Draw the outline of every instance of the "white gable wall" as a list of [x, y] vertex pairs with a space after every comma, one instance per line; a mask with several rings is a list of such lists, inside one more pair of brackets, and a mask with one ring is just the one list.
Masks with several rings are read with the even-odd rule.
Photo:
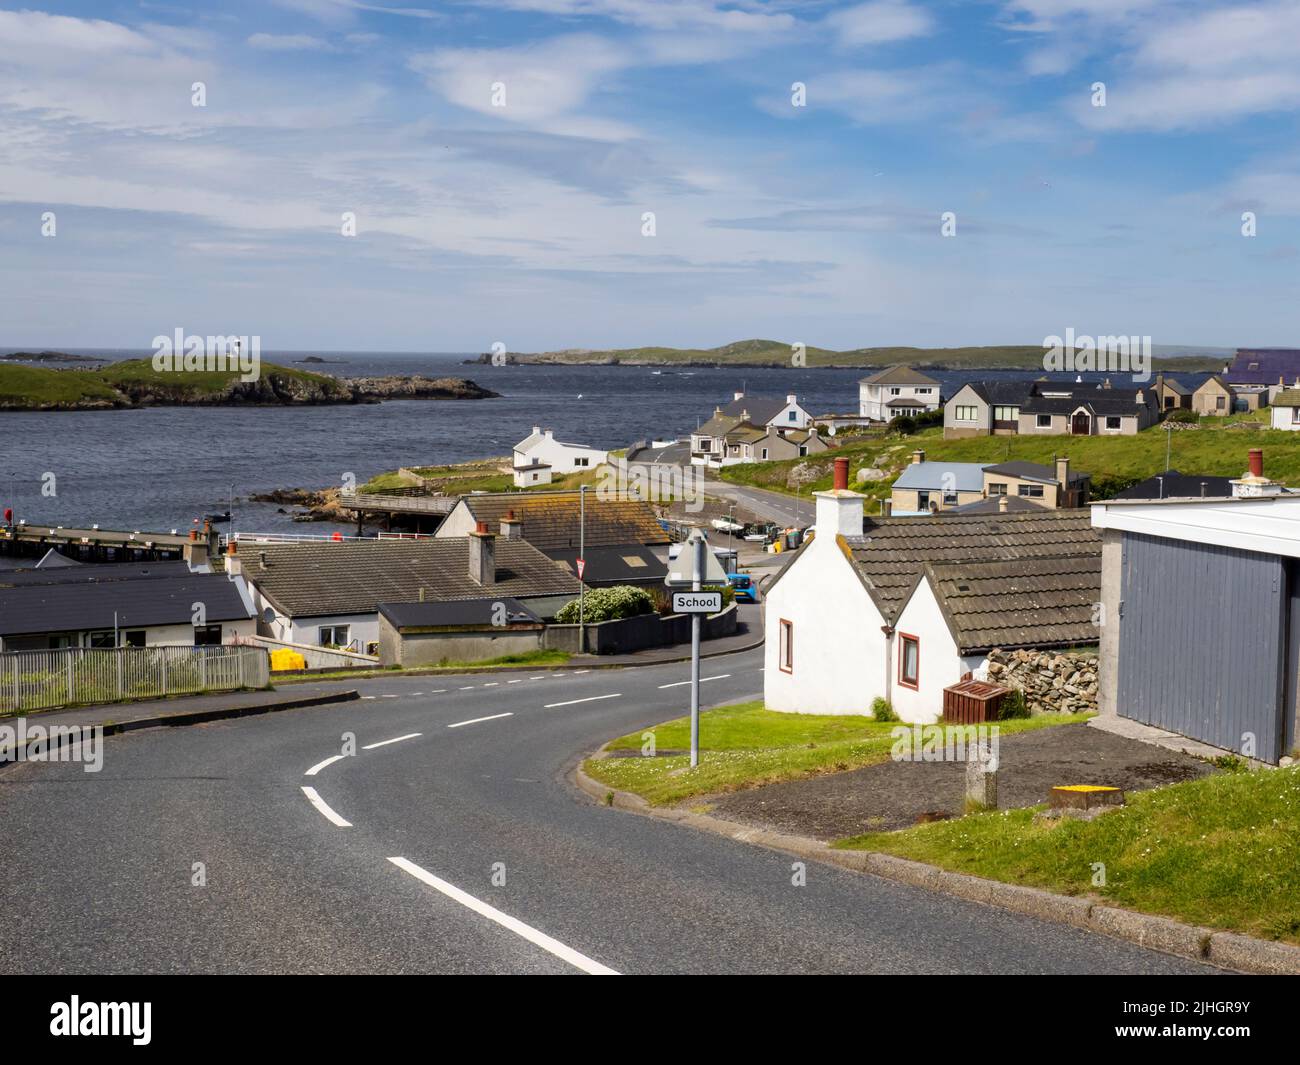
[[517, 467], [537, 461], [548, 464], [552, 467], [552, 473], [567, 474], [579, 469], [592, 469], [608, 461], [608, 451], [557, 441], [547, 430], [539, 435], [531, 435], [514, 448], [514, 463]]
[[[776, 711], [827, 714], [868, 714], [873, 698], [884, 693], [885, 641], [881, 629], [883, 620], [833, 536], [814, 538], [764, 599], [765, 637], [764, 693], [766, 708]], [[793, 621], [793, 670], [788, 673], [780, 670], [780, 620]]]
[[[893, 641], [892, 684], [892, 705], [901, 720], [910, 723], [934, 723], [942, 715], [943, 689], [960, 680], [964, 673], [973, 668], [960, 655], [928, 579], [922, 579], [898, 619]], [[904, 634], [919, 638], [919, 683], [915, 689], [901, 683], [902, 646]]]

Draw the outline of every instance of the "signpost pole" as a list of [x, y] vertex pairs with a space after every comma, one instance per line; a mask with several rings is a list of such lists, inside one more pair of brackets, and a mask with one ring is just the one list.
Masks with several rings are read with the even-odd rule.
[[[699, 701], [701, 617], [700, 613], [692, 613], [692, 650], [690, 718], [691, 716], [690, 763], [691, 768], [697, 767], [699, 759]], [[701, 583], [705, 566], [705, 558], [706, 542], [701, 532], [697, 529], [691, 533], [693, 555], [692, 574], [692, 590], [697, 592], [701, 590]]]
[[580, 497], [580, 515], [578, 569], [578, 574], [580, 583], [579, 606], [579, 613], [580, 653], [586, 653], [585, 638], [585, 630], [584, 599], [585, 585], [582, 580], [585, 567], [585, 496], [587, 485], [580, 485], [579, 493]]

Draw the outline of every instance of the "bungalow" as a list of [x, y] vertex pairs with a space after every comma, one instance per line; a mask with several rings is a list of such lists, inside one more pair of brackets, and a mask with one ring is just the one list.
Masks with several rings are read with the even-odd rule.
[[1163, 413], [1179, 409], [1190, 409], [1193, 390], [1171, 377], [1167, 377], [1163, 374], [1157, 374], [1151, 390], [1158, 410]]
[[738, 418], [760, 428], [770, 427], [778, 431], [805, 430], [814, 420], [799, 402], [796, 394], [787, 394], [784, 398], [774, 397], [749, 396], [741, 390], [733, 394], [733, 400], [717, 409], [725, 416]]
[[895, 516], [921, 515], [934, 513], [978, 501], [984, 497], [983, 484], [984, 465], [977, 463], [961, 463], [925, 460], [925, 451], [917, 450], [912, 453], [912, 460], [895, 481], [892, 487], [890, 511]]
[[551, 615], [578, 594], [581, 582], [526, 540], [499, 538], [486, 525], [466, 536], [413, 540], [377, 539], [257, 545], [257, 551], [227, 555], [227, 571], [242, 575], [251, 587], [261, 634], [284, 642], [337, 647], [374, 655], [379, 643], [378, 607], [382, 603], [442, 602], [485, 598], [517, 600], [543, 618]]
[[1079, 507], [1086, 503], [1090, 494], [1091, 481], [1090, 474], [1070, 471], [1068, 457], [1057, 457], [1054, 467], [1018, 460], [984, 467], [982, 488], [984, 497], [1014, 496], [1050, 509]]
[[943, 689], [968, 673], [983, 675], [992, 648], [1056, 648], [1097, 642], [1092, 613], [1100, 585], [1100, 539], [1084, 511], [1034, 509], [1033, 513], [963, 516], [952, 514], [864, 522], [862, 495], [847, 490], [848, 461], [837, 460], [833, 490], [816, 493], [818, 535], [791, 558], [767, 589], [764, 602], [766, 634], [764, 690], [766, 706], [774, 711], [832, 714], [867, 714], [875, 697], [887, 699], [904, 722], [935, 722], [942, 712]]
[[1270, 395], [1281, 391], [1264, 384], [1230, 383], [1221, 375], [1212, 375], [1193, 393], [1191, 409], [1204, 416], [1222, 416], [1233, 413], [1256, 411], [1268, 405]]
[[1300, 430], [1300, 389], [1287, 389], [1277, 393], [1272, 402], [1271, 425], [1272, 429], [1291, 431]]
[[96, 648], [162, 646], [216, 646], [254, 635], [256, 627], [252, 596], [243, 581], [208, 572], [193, 572], [184, 561], [141, 564], [74, 565], [0, 573], [0, 651], [45, 650], [73, 647]]
[[535, 460], [525, 465], [514, 465], [513, 470], [513, 483], [516, 488], [525, 488], [549, 484], [552, 480], [552, 468], [549, 464]]
[[1015, 435], [1019, 430], [1020, 407], [1034, 391], [1035, 383], [1018, 380], [992, 380], [966, 383], [945, 403], [944, 436], [949, 439], [981, 435]]
[[859, 383], [859, 401], [860, 415], [871, 420], [887, 422], [896, 417], [906, 415], [912, 416], [939, 409], [941, 402], [941, 385], [937, 380], [906, 366], [893, 366], [861, 379]]
[[567, 474], [596, 467], [608, 462], [608, 452], [584, 445], [564, 442], [554, 439], [553, 430], [533, 426], [530, 434], [513, 447], [513, 465], [516, 471], [521, 467], [548, 465], [554, 473]]
[[1252, 456], [1252, 474], [1234, 482], [1237, 499], [1112, 500], [1092, 505], [1092, 521], [1102, 535], [1101, 625], [1099, 710], [1102, 719], [1119, 716], [1273, 764], [1297, 747], [1297, 683], [1300, 678], [1300, 497], [1277, 494]]
[[735, 416], [719, 412], [692, 435], [691, 464], [718, 467], [746, 462], [788, 459], [824, 452], [832, 446], [816, 424], [810, 424], [804, 429], [781, 429], [773, 425], [760, 426]]
[[958, 438], [977, 435], [1133, 435], [1158, 421], [1159, 413], [1154, 393], [1140, 389], [1113, 388], [1107, 380], [1102, 385], [1056, 384], [1043, 379], [1036, 381], [988, 381], [967, 383], [945, 403], [944, 438]]

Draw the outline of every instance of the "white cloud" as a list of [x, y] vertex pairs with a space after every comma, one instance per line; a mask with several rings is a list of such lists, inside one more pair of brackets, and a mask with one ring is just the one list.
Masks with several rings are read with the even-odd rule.
[[707, 29], [726, 32], [767, 34], [795, 28], [796, 18], [785, 12], [761, 10], [756, 4], [721, 4], [705, 0], [479, 0], [481, 5], [499, 9], [503, 7], [564, 17], [595, 16], [654, 30]]
[[934, 22], [929, 13], [902, 0], [874, 0], [864, 4], [834, 12], [825, 21], [837, 33], [841, 44], [853, 47], [891, 42], [926, 35], [933, 30]]
[[270, 51], [332, 51], [335, 47], [321, 38], [305, 34], [277, 35], [265, 33], [256, 33], [249, 36], [246, 43], [256, 49]]

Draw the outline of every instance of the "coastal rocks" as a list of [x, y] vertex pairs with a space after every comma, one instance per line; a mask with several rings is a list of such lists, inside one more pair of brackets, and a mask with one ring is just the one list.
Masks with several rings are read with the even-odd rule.
[[831, 463], [827, 461], [815, 462], [809, 461], [799, 463], [792, 467], [787, 476], [787, 487], [794, 488], [812, 483], [829, 475], [831, 471]]
[[287, 488], [249, 496], [250, 501], [273, 503], [304, 508], [296, 513], [286, 510], [284, 505], [280, 508], [282, 513], [291, 513], [294, 521], [305, 522], [331, 522], [337, 524], [347, 523], [354, 519], [352, 513], [341, 508], [339, 504], [340, 488], [313, 490], [298, 488]]
[[858, 470], [855, 476], [856, 481], [860, 483], [871, 481], [877, 481], [885, 479], [888, 475], [886, 471], [878, 468], [870, 467], [865, 467]]
[[470, 379], [453, 377], [431, 378], [418, 375], [409, 377], [399, 376], [344, 378], [336, 379], [351, 391], [353, 402], [375, 402], [387, 399], [445, 399], [449, 400], [499, 398], [499, 394], [482, 387]]
[[1031, 712], [1080, 713], [1097, 710], [1098, 675], [1099, 661], [1095, 654], [1084, 652], [1065, 652], [1026, 650], [1005, 651], [996, 649], [989, 653], [987, 672], [989, 680], [1022, 691]]

